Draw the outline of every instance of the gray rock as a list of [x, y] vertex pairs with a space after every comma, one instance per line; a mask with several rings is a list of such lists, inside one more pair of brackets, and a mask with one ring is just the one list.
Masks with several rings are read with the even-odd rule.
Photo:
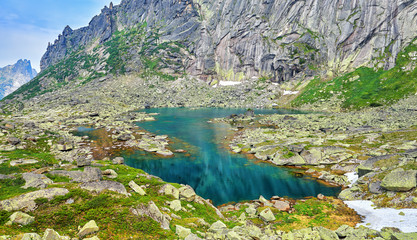
[[384, 191], [381, 186], [381, 181], [376, 181], [378, 182], [373, 182], [368, 185], [369, 192], [376, 194], [380, 194]]
[[10, 216], [10, 220], [5, 224], [7, 225], [18, 224], [23, 226], [28, 225], [34, 222], [35, 220], [35, 218], [25, 213], [19, 211], [14, 213]]
[[162, 214], [158, 207], [157, 207], [153, 201], [150, 201], [147, 206], [143, 205], [142, 205], [135, 209], [133, 209], [133, 214], [141, 216], [145, 215], [151, 218], [161, 224], [161, 228], [165, 229], [169, 229], [170, 219], [168, 215], [164, 214]]
[[184, 186], [179, 189], [179, 195], [180, 199], [185, 199], [183, 200], [189, 201], [189, 202], [194, 200], [196, 196], [194, 189], [187, 185], [188, 186]]
[[12, 179], [16, 177], [13, 175], [8, 175], [0, 174], [0, 178], [1, 180], [6, 179]]
[[161, 187], [161, 188], [158, 192], [162, 194], [169, 195], [173, 196], [174, 198], [179, 199], [180, 197], [180, 193], [178, 189], [173, 186], [169, 184], [166, 184]]
[[192, 233], [188, 235], [184, 240], [203, 240], [195, 234]]
[[124, 158], [122, 157], [117, 157], [113, 159], [112, 162], [114, 164], [124, 164]]
[[32, 187], [35, 188], [39, 188], [43, 189], [47, 187], [48, 185], [53, 183], [53, 181], [42, 174], [28, 173], [23, 173], [22, 176], [23, 178], [26, 182], [24, 186], [21, 187], [25, 189]]
[[51, 229], [46, 229], [46, 230], [42, 239], [43, 240], [61, 240], [61, 237], [55, 230]]
[[99, 228], [94, 220], [91, 220], [83, 226], [80, 230], [78, 234], [79, 237], [82, 238], [85, 236], [95, 233], [99, 231]]
[[72, 171], [56, 170], [49, 172], [50, 174], [55, 175], [65, 176], [70, 178], [73, 182], [82, 182], [80, 183], [98, 181], [102, 180], [102, 173], [100, 169], [91, 167], [85, 167], [83, 172], [79, 171]]
[[216, 232], [214, 233], [220, 232], [226, 229], [227, 229], [227, 227], [223, 222], [219, 220], [220, 221], [217, 221], [210, 226], [209, 231], [212, 232]]
[[17, 145], [22, 142], [21, 141], [21, 140], [15, 137], [10, 137], [6, 140], [11, 144], [13, 145]]
[[393, 240], [417, 240], [417, 233], [394, 233], [392, 237]]
[[191, 234], [191, 229], [186, 228], [179, 225], [176, 225], [176, 233], [180, 239], [184, 239], [185, 238], [189, 235]]
[[20, 159], [18, 160], [14, 160], [10, 162], [11, 167], [12, 166], [25, 165], [38, 163], [38, 161], [33, 159]]
[[170, 202], [170, 208], [175, 211], [180, 211], [182, 209], [181, 202], [180, 200], [174, 200]]
[[90, 166], [92, 162], [92, 160], [91, 159], [83, 158], [78, 158], [76, 161], [78, 167]]
[[21, 239], [22, 240], [42, 240], [42, 237], [36, 233], [25, 233]]
[[259, 213], [259, 215], [260, 219], [261, 219], [266, 222], [276, 221], [274, 220], [276, 219], [270, 208], [267, 208], [265, 209]]
[[48, 188], [50, 189], [39, 190], [34, 192], [26, 193], [14, 198], [1, 201], [0, 202], [0, 209], [2, 209], [8, 211], [12, 211], [23, 210], [32, 211], [36, 209], [37, 205], [34, 200], [40, 198], [46, 198], [50, 200], [56, 196], [62, 196], [68, 194], [69, 192], [67, 189], [63, 188]]
[[107, 169], [103, 171], [102, 170], [102, 174], [109, 178], [117, 178], [118, 174], [112, 169]]
[[276, 208], [281, 211], [288, 211], [290, 210], [290, 206], [289, 203], [282, 201], [275, 200], [271, 201], [273, 202], [273, 207]]
[[387, 175], [384, 178], [381, 183], [381, 186], [386, 189], [390, 191], [408, 191], [417, 186], [417, 178], [416, 180], [417, 171], [413, 170], [409, 170], [405, 171], [403, 169], [399, 168], [391, 172]]
[[146, 192], [138, 185], [133, 181], [131, 181], [130, 180], [129, 185], [134, 191], [142, 196], [146, 195]]
[[125, 187], [121, 183], [113, 181], [103, 180], [105, 181], [91, 182], [81, 183], [80, 188], [99, 193], [105, 190], [113, 191], [127, 196], [128, 194]]

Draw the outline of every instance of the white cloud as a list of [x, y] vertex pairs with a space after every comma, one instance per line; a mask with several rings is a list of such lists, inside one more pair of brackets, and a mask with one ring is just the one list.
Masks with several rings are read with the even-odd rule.
[[31, 26], [22, 26], [14, 28], [7, 28], [0, 25], [0, 32], [7, 33], [7, 37], [0, 38], [0, 67], [16, 63], [20, 59], [27, 59], [31, 61], [33, 67], [39, 72], [40, 68], [40, 60], [42, 56], [45, 52], [47, 47], [48, 42], [52, 42], [57, 36], [61, 30], [54, 30], [42, 29]]

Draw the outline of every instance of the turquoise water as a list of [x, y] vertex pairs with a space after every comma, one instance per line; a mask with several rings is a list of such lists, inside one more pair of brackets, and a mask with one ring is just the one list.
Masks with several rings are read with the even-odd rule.
[[[149, 173], [160, 177], [166, 181], [187, 184], [193, 187], [200, 196], [213, 200], [216, 206], [227, 202], [258, 199], [260, 195], [269, 198], [275, 195], [296, 198], [302, 198], [308, 196], [315, 196], [320, 193], [329, 196], [333, 196], [340, 192], [340, 188], [326, 186], [310, 178], [296, 177], [292, 174], [290, 169], [282, 168], [265, 163], [257, 163], [253, 160], [248, 159], [244, 154], [232, 154], [220, 144], [230, 129], [229, 124], [215, 123], [207, 123], [211, 118], [224, 117], [233, 114], [245, 113], [244, 109], [219, 109], [207, 108], [194, 110], [184, 108], [149, 109], [147, 113], [159, 113], [155, 121], [138, 123], [137, 125], [150, 132], [160, 135], [168, 135], [173, 141], [173, 150], [182, 148], [189, 153], [177, 153], [171, 158], [160, 158], [153, 154], [142, 151], [135, 151], [135, 153], [122, 153], [127, 165], [144, 170]], [[291, 112], [280, 110], [258, 110], [254, 113], [261, 114], [279, 113], [283, 114]]]

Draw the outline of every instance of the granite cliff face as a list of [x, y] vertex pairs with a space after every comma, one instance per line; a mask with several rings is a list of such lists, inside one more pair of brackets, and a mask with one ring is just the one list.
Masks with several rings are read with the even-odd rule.
[[18, 60], [18, 62], [13, 65], [9, 65], [0, 69], [0, 99], [1, 99], [14, 91], [24, 84], [26, 83], [36, 76], [37, 74], [36, 70], [32, 68], [30, 61], [25, 59], [26, 60]]
[[235, 80], [253, 77], [267, 77], [277, 82], [319, 74], [331, 75], [348, 71], [361, 66], [367, 66], [387, 69], [393, 67], [397, 55], [417, 34], [416, 24], [417, 2], [412, 0], [328, 0], [324, 1], [316, 0], [299, 1], [295, 0], [238, 0], [218, 0], [214, 1], [200, 0], [173, 0], [165, 1], [123, 0], [120, 5], [105, 7], [99, 15], [94, 17], [87, 27], [75, 30], [67, 27], [54, 43], [49, 45], [47, 51], [41, 61], [41, 68], [45, 69], [63, 59], [76, 49], [106, 42], [118, 31], [130, 28], [140, 23], [147, 22], [147, 31], [158, 31], [159, 37], [158, 42], [171, 41], [178, 41], [184, 44], [191, 56], [186, 57], [190, 59], [186, 64], [187, 73], [206, 79], [214, 77]]

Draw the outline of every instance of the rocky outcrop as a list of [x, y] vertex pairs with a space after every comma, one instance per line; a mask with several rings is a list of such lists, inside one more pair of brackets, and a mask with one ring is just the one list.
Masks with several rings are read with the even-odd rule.
[[46, 189], [32, 192], [24, 194], [14, 198], [1, 201], [0, 202], [0, 209], [8, 211], [14, 211], [21, 210], [32, 211], [36, 209], [37, 205], [35, 201], [36, 199], [41, 198], [46, 198], [49, 200], [53, 199], [56, 196], [61, 196], [65, 195], [70, 192], [67, 189], [63, 188], [48, 188], [50, 189]]
[[128, 194], [126, 189], [123, 184], [122, 184], [118, 182], [105, 180], [106, 181], [92, 182], [87, 182], [80, 185], [80, 188], [85, 189], [89, 191], [100, 193], [105, 190], [107, 190], [119, 193], [127, 196]]
[[392, 68], [399, 51], [417, 35], [415, 14], [417, 5], [415, 1], [400, 0], [366, 1], [335, 0], [323, 1], [316, 0], [298, 1], [289, 0], [253, 1], [239, 0], [213, 1], [197, 0], [175, 1], [158, 1], [126, 0], [117, 6], [104, 8], [101, 13], [93, 18], [87, 27], [74, 30], [67, 26], [55, 42], [49, 46], [41, 61], [41, 66], [43, 70], [68, 56], [72, 51], [91, 44], [100, 44], [109, 40], [116, 31], [130, 28], [145, 21], [147, 30], [156, 30], [160, 36], [158, 41], [180, 41], [191, 55], [184, 58], [188, 73], [199, 76], [203, 79], [209, 79], [214, 76], [231, 80], [239, 80], [244, 77], [265, 76], [277, 82], [285, 81], [296, 77], [311, 76], [317, 72], [324, 73], [323, 68], [330, 75], [365, 65], [387, 68]]
[[37, 74], [36, 70], [32, 68], [30, 60], [19, 60], [13, 65], [9, 65], [0, 69], [0, 99], [1, 99], [14, 91], [24, 84], [26, 83], [36, 76]]

